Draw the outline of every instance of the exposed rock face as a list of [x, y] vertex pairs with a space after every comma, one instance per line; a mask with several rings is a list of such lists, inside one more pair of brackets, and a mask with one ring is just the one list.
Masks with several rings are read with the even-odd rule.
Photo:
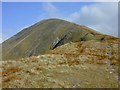
[[[26, 88], [118, 88], [118, 42], [116, 41], [109, 41], [105, 42], [101, 41], [91, 40], [92, 41], [87, 41], [77, 42], [75, 43], [71, 42], [56, 48], [48, 53], [43, 55], [35, 56], [13, 60], [2, 61], [3, 65], [2, 67], [3, 71], [3, 80], [2, 78], [3, 87]], [[109, 57], [109, 52], [110, 54], [112, 51], [112, 53]]]
[[57, 48], [57, 47], [65, 44], [66, 43], [70, 42], [72, 38], [71, 34], [72, 35], [73, 34], [69, 33], [67, 34], [62, 38], [59, 40], [58, 39], [58, 43], [57, 41], [54, 47], [53, 48], [53, 49]]
[[90, 40], [103, 40], [101, 41], [108, 39], [106, 40], [112, 39], [116, 39], [116, 38], [111, 36], [105, 35], [104, 35], [93, 30], [84, 26], [79, 25], [66, 21], [58, 19], [48, 19], [50, 20], [46, 20], [36, 23], [36, 24], [31, 26], [31, 27], [26, 28], [20, 32], [9, 39], [2, 43], [3, 60], [7, 60], [11, 59], [12, 60], [17, 58], [26, 57], [30, 56], [29, 57], [41, 54], [43, 54], [49, 51], [50, 50], [54, 49], [59, 46], [67, 43], [72, 41], [73, 42], [85, 41]]

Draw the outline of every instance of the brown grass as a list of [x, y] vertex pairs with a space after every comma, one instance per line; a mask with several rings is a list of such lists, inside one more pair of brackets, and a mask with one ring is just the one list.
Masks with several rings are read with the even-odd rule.
[[3, 84], [11, 81], [12, 80], [21, 80], [21, 78], [17, 76], [13, 75], [15, 76], [9, 76], [4, 79], [3, 80]]
[[30, 61], [35, 62], [37, 60], [35, 56], [33, 56], [29, 58]]
[[118, 61], [116, 60], [112, 60], [112, 65], [118, 65]]
[[3, 77], [4, 76], [7, 76], [13, 73], [18, 72], [22, 69], [13, 67], [11, 68], [10, 68], [2, 72]]
[[71, 52], [73, 53], [69, 52], [65, 52], [67, 53], [64, 53], [64, 56], [67, 58], [75, 57], [74, 58], [79, 56], [81, 54], [77, 53]]
[[70, 66], [75, 65], [79, 65], [81, 63], [77, 60], [71, 60], [73, 61], [61, 62], [57, 64], [62, 65], [68, 64]]
[[77, 60], [73, 60], [75, 61], [69, 61], [67, 62], [69, 66], [75, 65], [79, 65], [81, 63]]
[[68, 63], [66, 62], [62, 62], [58, 63], [58, 65], [63, 65]]
[[0, 78], [2, 75], [2, 71], [0, 71]]
[[105, 64], [105, 63], [101, 61], [97, 61], [96, 64], [101, 65]]
[[83, 52], [86, 47], [81, 45], [84, 43], [78, 43], [77, 46], [78, 52], [79, 54], [83, 53]]

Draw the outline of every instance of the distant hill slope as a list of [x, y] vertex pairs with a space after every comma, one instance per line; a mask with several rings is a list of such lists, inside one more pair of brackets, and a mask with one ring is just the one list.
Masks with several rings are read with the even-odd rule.
[[69, 42], [75, 42], [91, 40], [100, 40], [104, 41], [105, 40], [109, 40], [113, 39], [113, 40], [117, 39], [117, 38], [110, 36], [102, 34], [91, 29], [85, 26], [75, 24], [64, 20], [56, 19], [49, 19], [37, 23], [29, 27], [24, 29], [20, 32], [4, 42], [2, 44], [3, 60], [14, 59], [24, 57], [28, 57], [36, 55], [43, 54], [49, 51], [50, 50], [54, 49], [59, 46]]

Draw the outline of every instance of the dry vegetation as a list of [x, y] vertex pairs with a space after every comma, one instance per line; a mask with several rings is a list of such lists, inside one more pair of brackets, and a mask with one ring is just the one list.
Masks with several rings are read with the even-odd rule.
[[3, 65], [1, 68], [3, 69], [2, 75], [3, 75], [2, 83], [3, 87], [9, 87], [26, 88], [53, 88], [103, 88], [117, 88], [118, 86], [118, 78], [117, 74], [118, 70], [118, 43], [116, 42], [99, 41], [90, 40], [92, 41], [87, 41], [72, 43], [68, 43], [55, 49], [51, 51], [46, 54], [37, 56], [33, 56], [29, 58], [23, 58], [15, 60], [2, 61]]

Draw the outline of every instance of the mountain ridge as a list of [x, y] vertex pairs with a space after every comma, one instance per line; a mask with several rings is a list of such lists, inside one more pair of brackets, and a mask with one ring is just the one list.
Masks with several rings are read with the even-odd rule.
[[29, 57], [35, 55], [43, 54], [59, 46], [69, 42], [76, 42], [90, 40], [99, 40], [114, 39], [118, 39], [115, 37], [103, 34], [100, 33], [85, 26], [79, 25], [78, 25], [74, 23], [59, 19], [46, 19], [48, 20], [43, 20], [31, 26], [24, 29], [9, 39], [2, 43], [3, 47], [2, 46], [3, 52], [3, 60], [19, 58], [24, 57]]
[[0, 70], [1, 68], [0, 76], [2, 76], [2, 79], [0, 83], [2, 83], [2, 87], [1, 88], [33, 88], [118, 88], [120, 83], [119, 76], [119, 68], [118, 70], [119, 64], [119, 60], [118, 62], [119, 54], [119, 50], [118, 48], [120, 43], [118, 38], [100, 33], [93, 30], [85, 26], [76, 25], [76, 24], [62, 20], [50, 19], [50, 20], [39, 22], [30, 27], [26, 28], [3, 43], [2, 51], [3, 59], [4, 60], [1, 60]]

